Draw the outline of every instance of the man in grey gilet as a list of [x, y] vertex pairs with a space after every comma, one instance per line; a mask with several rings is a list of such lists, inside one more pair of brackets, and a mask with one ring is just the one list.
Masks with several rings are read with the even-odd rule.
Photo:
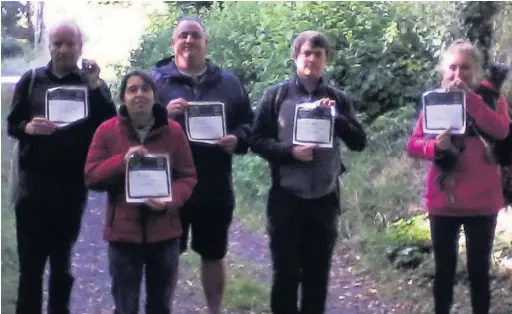
[[[324, 313], [331, 258], [337, 234], [337, 218], [340, 212], [339, 203], [339, 177], [344, 170], [340, 155], [340, 138], [351, 150], [362, 151], [366, 144], [366, 135], [360, 123], [356, 120], [353, 107], [344, 93], [326, 84], [321, 77], [332, 54], [329, 42], [323, 34], [313, 31], [307, 31], [298, 35], [293, 44], [292, 55], [296, 65], [296, 75], [291, 79], [269, 88], [265, 93], [257, 110], [250, 142], [252, 151], [268, 161], [271, 168], [272, 182], [267, 207], [268, 229], [274, 272], [271, 296], [271, 307], [274, 314], [293, 314], [298, 313], [317, 314]], [[298, 104], [315, 102], [321, 107], [334, 107], [334, 139], [332, 148], [321, 147], [317, 144], [293, 145], [294, 121], [295, 111]], [[301, 293], [300, 309], [298, 305], [298, 292], [299, 284]]]

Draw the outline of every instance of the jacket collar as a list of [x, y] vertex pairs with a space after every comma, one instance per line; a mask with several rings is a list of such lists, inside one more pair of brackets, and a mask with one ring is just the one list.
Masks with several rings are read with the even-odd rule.
[[[192, 84], [194, 83], [192, 78], [180, 72], [177, 67], [175, 63], [175, 57], [171, 56], [163, 59], [159, 61], [155, 64], [155, 71], [163, 78], [169, 80], [173, 80], [180, 81], [186, 83]], [[202, 75], [199, 84], [211, 84], [216, 83], [220, 79], [221, 71], [220, 67], [215, 64], [208, 59], [206, 59], [206, 72]]]
[[498, 92], [499, 92], [497, 88], [488, 80], [484, 80], [481, 82], [481, 86], [482, 84], [483, 86], [493, 90], [493, 91]]
[[53, 78], [58, 79], [64, 79], [70, 77], [77, 79], [79, 79], [83, 81], [83, 77], [80, 69], [76, 66], [73, 71], [61, 78], [57, 77], [52, 71], [53, 62], [50, 60], [46, 66], [45, 68], [47, 75]]
[[[168, 117], [167, 111], [165, 107], [159, 104], [154, 104], [152, 109], [152, 113], [154, 118], [154, 122], [153, 126], [150, 131], [150, 133], [161, 128], [168, 126]], [[118, 122], [119, 124], [129, 128], [129, 129], [134, 130], [132, 123], [127, 110], [126, 105], [122, 105], [119, 109], [118, 114]]]
[[[291, 79], [289, 83], [298, 89], [302, 92], [306, 94], [309, 94], [306, 89], [297, 75], [296, 73]], [[325, 83], [325, 79], [321, 76], [315, 89], [311, 94], [322, 93], [324, 93], [327, 87]]]

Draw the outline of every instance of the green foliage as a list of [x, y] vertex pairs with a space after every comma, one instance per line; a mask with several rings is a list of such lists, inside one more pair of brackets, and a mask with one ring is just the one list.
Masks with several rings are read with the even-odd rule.
[[18, 40], [11, 37], [4, 37], [6, 38], [2, 38], [1, 47], [1, 53], [4, 58], [12, 58], [18, 56], [23, 55], [24, 52], [26, 48], [26, 45]]
[[2, 39], [1, 48], [2, 59], [6, 58], [10, 58], [22, 55], [30, 46], [30, 45], [34, 40], [34, 36], [30, 28], [25, 25], [27, 23], [30, 10], [30, 3], [24, 4], [19, 1], [1, 1], [1, 35]]
[[[206, 26], [209, 39], [209, 58], [224, 67], [229, 68], [243, 80], [247, 87], [252, 100], [256, 103], [267, 87], [289, 77], [293, 71], [290, 48], [293, 40], [301, 31], [312, 29], [324, 32], [331, 40], [335, 51], [333, 60], [327, 70], [326, 78], [352, 95], [358, 110], [366, 114], [362, 117], [369, 122], [387, 111], [417, 102], [420, 88], [436, 84], [438, 77], [435, 68], [441, 50], [445, 43], [463, 34], [463, 26], [460, 20], [457, 3], [357, 2], [215, 2], [202, 7], [188, 4], [169, 2], [165, 14], [154, 14], [138, 48], [132, 51], [129, 66], [149, 69], [153, 67], [155, 62], [171, 54], [170, 38], [179, 14], [197, 12]], [[510, 5], [503, 4], [504, 11], [496, 18], [500, 25], [508, 22], [506, 18], [510, 13]], [[496, 23], [495, 31], [500, 43], [508, 35]], [[118, 67], [118, 73], [124, 73], [126, 67]], [[497, 50], [504, 52], [503, 47]]]
[[235, 158], [234, 167], [244, 171], [237, 171], [234, 178], [234, 182], [237, 190], [243, 191], [243, 193], [240, 200], [248, 203], [256, 201], [263, 201], [266, 196], [270, 182], [270, 171], [267, 162], [260, 158], [254, 155], [249, 155]]
[[195, 14], [201, 10], [202, 9], [206, 9], [210, 8], [213, 4], [213, 1], [170, 1], [166, 4], [172, 8], [176, 6], [180, 7], [183, 14], [185, 14], [190, 15]]
[[[512, 2], [501, 2], [502, 10], [497, 16], [496, 19], [494, 35], [495, 35], [494, 45], [492, 50], [493, 54], [493, 59], [508, 64], [512, 66], [512, 32], [508, 31], [512, 28]], [[508, 97], [510, 111], [512, 114], [512, 75], [508, 75], [510, 76], [503, 89], [503, 93]]]
[[492, 47], [494, 22], [494, 18], [500, 9], [501, 4], [497, 2], [472, 1], [472, 2], [463, 3], [461, 11], [461, 19], [463, 22], [466, 37], [480, 49], [483, 55], [483, 67], [486, 68], [489, 61], [489, 53]]
[[[331, 39], [335, 52], [333, 61], [327, 70], [326, 78], [352, 95], [359, 110], [366, 113], [365, 117], [371, 120], [390, 109], [408, 105], [417, 101], [420, 88], [430, 83], [435, 76], [433, 71], [441, 41], [436, 36], [432, 36], [432, 25], [417, 25], [416, 21], [424, 13], [416, 6], [404, 3], [374, 2], [230, 2], [222, 3], [215, 2], [209, 10], [203, 8], [198, 11], [206, 26], [209, 39], [209, 57], [222, 66], [233, 70], [245, 83], [253, 102], [257, 101], [267, 87], [289, 77], [292, 72], [291, 49], [292, 40], [301, 31], [313, 29], [323, 32]], [[154, 16], [140, 45], [131, 55], [130, 65], [148, 70], [158, 60], [170, 54], [169, 40], [180, 8], [168, 3], [168, 14]], [[125, 69], [119, 68], [121, 74]]]
[[131, 5], [131, 3], [126, 1], [88, 1], [88, 4], [102, 5], [109, 6], [115, 6], [125, 8], [129, 8]]
[[237, 198], [237, 209], [235, 213], [236, 217], [244, 221], [245, 226], [251, 230], [258, 232], [265, 232], [265, 206], [267, 202], [267, 196], [271, 181], [269, 167], [266, 161], [254, 155], [250, 154], [248, 155], [235, 157], [234, 162], [234, 185]]
[[[227, 263], [229, 266], [229, 276], [223, 299], [223, 303], [226, 307], [239, 310], [245, 313], [265, 313], [269, 312], [269, 286], [259, 281], [253, 277], [254, 272], [261, 271], [258, 269], [253, 269], [251, 264], [243, 263], [230, 254], [227, 255]], [[201, 262], [200, 258], [196, 253], [186, 252], [180, 257], [180, 262], [188, 269], [192, 271], [194, 277], [200, 277], [199, 270], [201, 267]]]
[[27, 9], [30, 4], [24, 4], [20, 1], [2, 1], [1, 6], [1, 18], [2, 22], [1, 29], [1, 35], [3, 40], [5, 37], [20, 38], [27, 39], [30, 35], [27, 27], [22, 25], [21, 23], [26, 17]]
[[404, 149], [407, 139], [410, 134], [417, 115], [414, 104], [412, 102], [406, 106], [401, 107], [381, 115], [374, 120], [371, 125], [366, 127], [369, 145], [367, 149], [373, 152], [388, 151], [399, 151]]
[[342, 153], [342, 158], [349, 171], [342, 178], [342, 207], [345, 211], [346, 218], [343, 220], [342, 231], [349, 237], [362, 231], [364, 226], [369, 226], [381, 230], [389, 227], [390, 222], [401, 218], [411, 204], [417, 204], [419, 201], [423, 168], [421, 163], [408, 157], [405, 152], [406, 142], [411, 132], [416, 113], [412, 105], [391, 111], [376, 118], [371, 125], [365, 127], [368, 139], [368, 144], [364, 153], [355, 153], [343, 148]]
[[245, 274], [237, 274], [231, 276], [224, 295], [223, 302], [233, 308], [252, 313], [270, 313], [269, 299], [268, 296], [270, 292], [269, 286], [258, 281]]
[[387, 237], [392, 243], [401, 244], [426, 244], [430, 242], [430, 231], [427, 216], [427, 214], [420, 214], [412, 217], [408, 219], [403, 218], [393, 223], [387, 233]]

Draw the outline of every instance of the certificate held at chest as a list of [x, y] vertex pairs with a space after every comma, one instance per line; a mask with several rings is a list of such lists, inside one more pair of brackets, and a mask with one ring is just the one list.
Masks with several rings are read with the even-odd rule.
[[164, 201], [172, 201], [170, 162], [168, 155], [162, 154], [152, 154], [141, 156], [134, 156], [129, 159], [126, 166], [126, 201], [129, 203], [142, 203], [150, 199], [158, 199]]
[[466, 103], [465, 92], [458, 90], [452, 90], [448, 91], [442, 90], [434, 90], [426, 92], [422, 95], [423, 109], [423, 132], [431, 134], [439, 134], [449, 129], [452, 134], [464, 134], [466, 130]]
[[60, 127], [68, 125], [81, 120], [88, 116], [88, 92], [87, 88], [79, 86], [62, 86], [58, 87], [47, 89], [45, 100], [45, 114], [47, 119], [53, 122]]
[[189, 102], [185, 115], [186, 132], [190, 141], [214, 144], [218, 140], [226, 135], [226, 116], [224, 103], [218, 102]]
[[334, 121], [335, 111], [334, 107], [321, 107], [314, 103], [305, 103], [303, 104], [296, 105], [295, 112], [293, 134], [293, 144], [301, 145], [316, 144], [320, 147], [333, 148]]

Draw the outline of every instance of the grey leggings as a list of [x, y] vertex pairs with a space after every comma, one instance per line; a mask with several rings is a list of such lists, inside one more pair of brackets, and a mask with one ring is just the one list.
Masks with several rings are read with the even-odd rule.
[[116, 314], [139, 314], [140, 289], [143, 273], [145, 274], [146, 290], [146, 314], [171, 314], [170, 304], [172, 295], [173, 283], [173, 279], [177, 272], [179, 257], [179, 239], [166, 241], [157, 243], [142, 244], [124, 243], [110, 243], [109, 248], [109, 267], [112, 280], [112, 293], [114, 301]]

